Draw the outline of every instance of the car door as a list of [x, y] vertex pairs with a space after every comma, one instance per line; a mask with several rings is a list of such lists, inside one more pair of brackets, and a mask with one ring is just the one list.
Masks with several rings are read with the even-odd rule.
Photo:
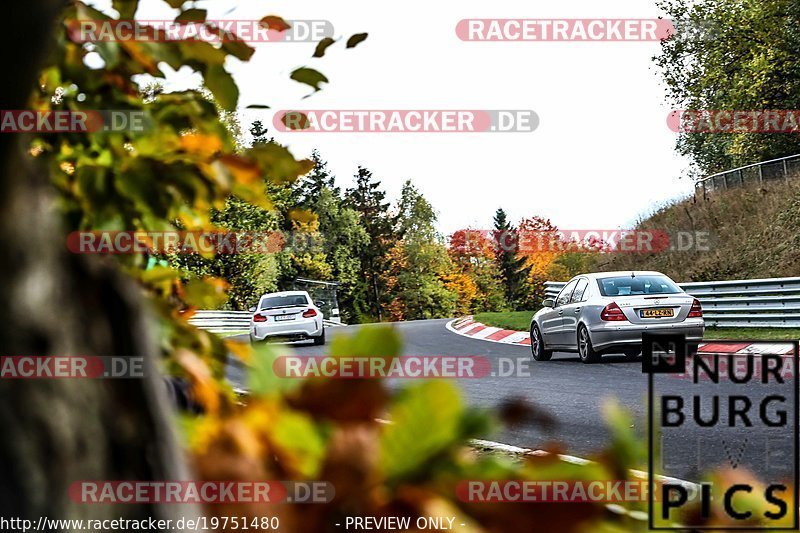
[[578, 278], [576, 284], [569, 301], [562, 308], [562, 327], [561, 331], [562, 337], [562, 344], [577, 348], [577, 326], [583, 305], [584, 299], [588, 286], [588, 279], [584, 278]]
[[[545, 343], [551, 345], [558, 345], [560, 346], [565, 344], [565, 336], [563, 332], [563, 320], [564, 308], [569, 302], [574, 288], [578, 280], [576, 279], [569, 282], [556, 297], [554, 307], [548, 314], [548, 316], [543, 317], [543, 335], [545, 335]], [[549, 339], [545, 333], [545, 329], [549, 331]]]

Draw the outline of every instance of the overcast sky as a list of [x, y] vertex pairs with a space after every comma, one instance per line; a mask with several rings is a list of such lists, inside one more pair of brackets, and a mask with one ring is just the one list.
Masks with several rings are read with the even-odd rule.
[[[324, 19], [330, 21], [341, 41], [329, 49], [324, 58], [312, 59], [313, 43], [262, 43], [249, 63], [232, 60], [226, 65], [241, 89], [242, 124], [258, 119], [271, 125], [272, 110], [243, 110], [249, 104], [263, 104], [278, 109], [533, 109], [541, 119], [537, 131], [524, 133], [285, 133], [270, 131], [298, 157], [306, 157], [314, 147], [320, 150], [342, 186], [349, 186], [357, 165], [367, 166], [382, 182], [393, 200], [405, 179], [411, 179], [438, 211], [440, 231], [448, 233], [462, 227], [488, 228], [495, 209], [502, 206], [514, 220], [535, 214], [549, 218], [562, 229], [609, 229], [630, 227], [637, 217], [664, 202], [691, 193], [692, 183], [684, 177], [689, 162], [674, 152], [676, 135], [666, 125], [667, 105], [662, 84], [651, 59], [660, 50], [657, 42], [463, 42], [455, 35], [457, 21], [467, 18], [655, 18], [662, 14], [649, 0], [564, 0], [547, 5], [509, 0], [445, 2], [410, 0], [399, 4], [369, 1], [256, 1], [208, 0], [194, 3], [209, 10], [209, 18], [258, 19], [271, 13], [287, 19]], [[287, 78], [298, 65], [317, 68], [331, 80], [322, 91], [304, 99], [312, 89]], [[136, 18], [167, 18], [175, 14], [160, 0], [144, 0]], [[199, 79], [184, 69], [170, 74], [168, 88], [195, 88]], [[370, 37], [353, 50], [343, 48], [347, 36], [366, 31]], [[111, 0], [96, 0], [93, 4], [107, 11]]]

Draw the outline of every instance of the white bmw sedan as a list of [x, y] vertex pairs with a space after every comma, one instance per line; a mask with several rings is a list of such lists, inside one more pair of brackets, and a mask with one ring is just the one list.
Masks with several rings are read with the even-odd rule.
[[250, 310], [254, 313], [250, 323], [250, 338], [253, 343], [265, 341], [270, 338], [280, 338], [290, 340], [312, 339], [315, 345], [325, 345], [325, 329], [323, 323], [323, 315], [320, 309], [322, 302], [318, 305], [314, 303], [308, 293], [304, 291], [288, 291], [268, 294], [262, 296], [257, 307]]

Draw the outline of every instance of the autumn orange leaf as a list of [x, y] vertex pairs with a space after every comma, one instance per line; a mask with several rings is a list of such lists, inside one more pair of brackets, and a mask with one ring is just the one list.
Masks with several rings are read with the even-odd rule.
[[180, 136], [180, 144], [184, 151], [195, 154], [210, 157], [223, 150], [223, 145], [221, 139], [215, 135], [192, 133]]
[[255, 182], [261, 178], [261, 170], [257, 164], [251, 160], [235, 154], [226, 154], [219, 159], [229, 170], [233, 175], [236, 181], [240, 183], [247, 184]]

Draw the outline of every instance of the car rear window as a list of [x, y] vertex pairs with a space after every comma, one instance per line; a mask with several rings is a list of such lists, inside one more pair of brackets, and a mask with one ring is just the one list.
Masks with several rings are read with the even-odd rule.
[[278, 296], [266, 297], [261, 300], [259, 307], [261, 310], [274, 308], [287, 307], [304, 306], [308, 305], [308, 299], [303, 295], [288, 295], [284, 296]]
[[627, 276], [611, 277], [598, 279], [599, 290], [603, 296], [653, 295], [654, 294], [676, 294], [682, 292], [680, 288], [666, 276], [654, 275], [640, 275], [635, 277]]

